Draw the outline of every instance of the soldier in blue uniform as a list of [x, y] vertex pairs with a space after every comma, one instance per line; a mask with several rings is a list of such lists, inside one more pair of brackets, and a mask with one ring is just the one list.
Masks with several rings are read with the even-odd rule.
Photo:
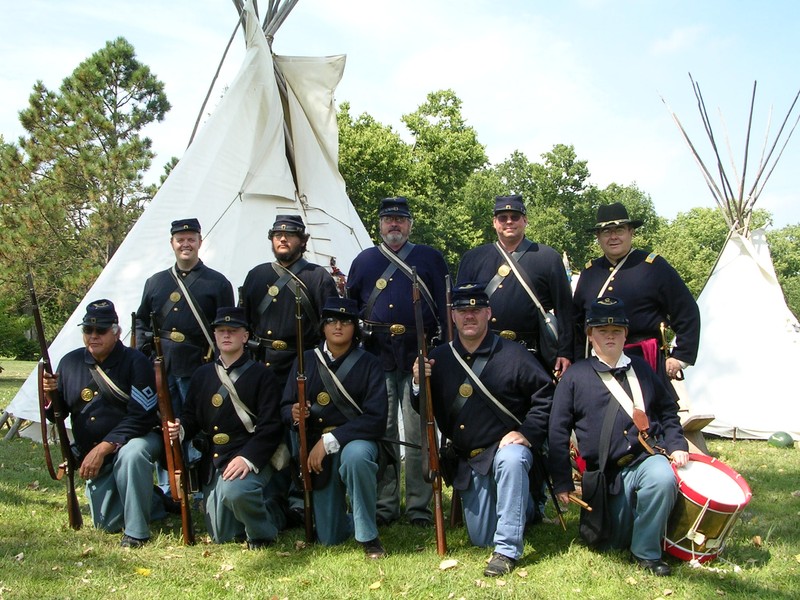
[[271, 501], [265, 501], [264, 490], [274, 472], [269, 460], [284, 438], [279, 411], [280, 394], [273, 373], [261, 363], [252, 360], [245, 348], [249, 336], [244, 310], [237, 307], [221, 307], [212, 324], [219, 356], [215, 362], [204, 365], [195, 372], [190, 383], [186, 404], [179, 420], [170, 424], [170, 436], [177, 440], [180, 434], [190, 439], [200, 433], [208, 448], [203, 460], [206, 527], [215, 543], [246, 539], [249, 549], [259, 549], [273, 542], [277, 536], [283, 512]]
[[[355, 299], [328, 298], [322, 313], [322, 343], [304, 354], [305, 387], [307, 404], [306, 421], [309, 444], [308, 464], [313, 484], [313, 510], [318, 540], [325, 545], [339, 544], [353, 535], [362, 546], [368, 560], [384, 557], [385, 551], [378, 536], [376, 517], [377, 484], [381, 459], [380, 440], [386, 428], [387, 410], [387, 394], [380, 362], [376, 357], [359, 347], [358, 311]], [[297, 382], [289, 378], [284, 392], [281, 410], [284, 423], [296, 427], [300, 417]], [[347, 495], [352, 513], [347, 514]]]
[[[577, 327], [581, 327], [588, 309], [595, 299], [603, 295], [609, 295], [624, 301], [629, 322], [626, 353], [643, 356], [666, 381], [678, 377], [681, 370], [693, 364], [697, 358], [700, 332], [700, 315], [696, 301], [675, 269], [661, 256], [631, 247], [635, 229], [644, 223], [640, 220], [631, 220], [626, 209], [620, 202], [598, 208], [596, 224], [592, 228], [604, 255], [588, 263], [580, 275], [574, 297]], [[676, 332], [676, 344], [667, 357], [662, 350], [662, 324]], [[586, 340], [583, 331], [578, 331], [576, 337], [576, 355], [585, 356]]]
[[276, 261], [261, 264], [251, 269], [246, 277], [240, 293], [240, 306], [244, 306], [249, 325], [255, 340], [259, 343], [258, 358], [274, 372], [281, 390], [290, 372], [290, 367], [297, 352], [296, 343], [296, 306], [295, 287], [299, 282], [304, 325], [303, 338], [305, 349], [312, 348], [319, 340], [319, 326], [320, 312], [327, 298], [338, 296], [335, 281], [324, 267], [308, 262], [303, 256], [309, 238], [301, 215], [278, 215], [268, 234]]
[[[253, 340], [257, 343], [256, 358], [261, 361], [274, 373], [279, 390], [283, 390], [286, 380], [292, 374], [290, 367], [297, 354], [296, 285], [300, 286], [304, 350], [312, 348], [320, 341], [320, 314], [327, 297], [339, 297], [334, 279], [324, 267], [307, 261], [303, 256], [310, 236], [300, 215], [278, 215], [268, 234], [275, 260], [257, 266], [250, 270], [240, 291], [239, 304], [245, 309]], [[287, 468], [273, 478], [269, 493], [285, 506], [288, 525], [302, 524], [302, 500], [291, 487], [292, 481]], [[287, 443], [292, 446], [297, 444], [287, 431]]]
[[[571, 289], [561, 257], [553, 248], [525, 238], [525, 229], [527, 225], [526, 208], [521, 195], [497, 196], [495, 200], [493, 223], [498, 237], [497, 242], [480, 246], [465, 253], [459, 265], [458, 282], [476, 281], [487, 282], [486, 291], [489, 296], [492, 310], [491, 329], [502, 337], [522, 343], [531, 351], [537, 352], [539, 335], [537, 314], [539, 310], [532, 298], [533, 293], [545, 311], [553, 311], [558, 320], [558, 353], [554, 364], [545, 364], [546, 368], [562, 375], [572, 362], [574, 325]], [[515, 262], [511, 264], [509, 254]]]
[[145, 283], [141, 302], [136, 314], [136, 338], [138, 348], [144, 350], [152, 347], [152, 334], [151, 313], [156, 313], [159, 322], [161, 342], [174, 413], [180, 414], [192, 374], [202, 364], [212, 358], [213, 342], [210, 325], [219, 307], [233, 305], [234, 301], [232, 286], [224, 275], [206, 266], [198, 256], [202, 243], [201, 226], [196, 218], [172, 221], [170, 243], [175, 254], [176, 262], [171, 268], [154, 274]]
[[[458, 459], [452, 486], [461, 493], [467, 530], [472, 544], [483, 547], [494, 546], [494, 552], [484, 572], [485, 576], [498, 576], [512, 571], [523, 552], [523, 535], [526, 523], [533, 518], [533, 507], [530, 502], [531, 470], [535, 456], [545, 442], [553, 388], [551, 379], [539, 362], [521, 345], [499, 337], [490, 331], [492, 310], [483, 284], [466, 283], [454, 288], [452, 296], [453, 318], [458, 334], [452, 343], [434, 348], [425, 369], [429, 373], [435, 417], [442, 434], [450, 439]], [[418, 382], [418, 362], [414, 362], [414, 381]]]
[[[119, 340], [121, 330], [113, 302], [103, 299], [89, 303], [82, 323], [84, 348], [73, 350], [63, 357], [54, 376], [44, 376], [44, 391], [58, 393], [69, 412], [79, 465], [79, 476], [86, 480], [86, 493], [94, 526], [112, 532], [124, 530], [120, 546], [138, 548], [149, 540], [151, 519], [162, 518], [165, 514], [153, 490], [153, 464], [163, 448], [161, 435], [158, 431], [157, 398], [152, 365], [141, 352], [124, 346]], [[52, 408], [48, 408], [47, 417], [52, 419]]]
[[[379, 213], [380, 231], [383, 242], [378, 246], [362, 251], [352, 263], [348, 280], [349, 297], [358, 301], [366, 331], [365, 348], [380, 358], [383, 366], [389, 401], [388, 422], [386, 436], [390, 439], [399, 439], [399, 413], [402, 414], [405, 441], [420, 444], [420, 422], [410, 403], [411, 368], [417, 352], [415, 321], [412, 299], [411, 266], [416, 267], [421, 290], [423, 319], [428, 341], [445, 333], [447, 312], [445, 282], [448, 269], [441, 252], [429, 246], [409, 242], [413, 221], [406, 197], [382, 199]], [[423, 479], [420, 449], [406, 447], [405, 452], [405, 505], [407, 518], [413, 525], [428, 526], [433, 522], [430, 504], [433, 487]], [[398, 448], [392, 447], [393, 459], [379, 486], [378, 523], [390, 523], [400, 518], [400, 458]]]
[[[610, 432], [605, 475], [609, 483], [610, 539], [599, 548], [630, 549], [635, 563], [659, 576], [670, 575], [671, 569], [661, 558], [661, 539], [677, 495], [677, 487], [670, 460], [680, 467], [688, 461], [687, 445], [677, 413], [678, 407], [659, 378], [643, 359], [622, 353], [629, 324], [626, 308], [619, 299], [604, 296], [590, 304], [586, 319], [586, 333], [592, 345], [592, 357], [574, 364], [560, 381], [555, 393], [549, 427], [550, 469], [559, 501], [566, 505], [574, 488], [569, 450], [570, 434], [574, 430], [588, 471], [598, 470], [602, 427], [608, 408], [615, 411]], [[645, 441], [640, 440], [641, 431], [646, 435]]]

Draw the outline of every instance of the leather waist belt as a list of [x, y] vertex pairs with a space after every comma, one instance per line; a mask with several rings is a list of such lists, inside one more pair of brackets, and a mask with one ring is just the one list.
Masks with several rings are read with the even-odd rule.
[[534, 341], [535, 337], [535, 332], [519, 332], [511, 330], [506, 329], [504, 330], [493, 330], [499, 337], [513, 341], [524, 342]]
[[176, 343], [185, 343], [201, 347], [206, 345], [205, 339], [201, 336], [197, 336], [192, 334], [188, 334], [175, 330], [170, 331], [162, 331], [159, 337], [163, 339], [167, 339]]
[[364, 328], [368, 331], [387, 331], [392, 335], [399, 335], [415, 333], [415, 327], [401, 324], [375, 323], [367, 321]]
[[275, 350], [280, 351], [289, 351], [287, 350], [295, 351], [286, 341], [282, 340], [274, 340], [265, 338], [257, 337], [256, 335], [255, 340], [262, 348]]

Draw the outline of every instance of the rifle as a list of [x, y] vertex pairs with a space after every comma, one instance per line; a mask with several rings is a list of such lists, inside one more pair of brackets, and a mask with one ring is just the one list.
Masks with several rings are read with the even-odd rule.
[[425, 373], [426, 351], [426, 343], [419, 284], [416, 267], [412, 267], [412, 294], [414, 310], [418, 352], [418, 373], [420, 392], [420, 430], [425, 432], [421, 435], [423, 463], [423, 474], [425, 481], [432, 484], [434, 503], [434, 523], [436, 536], [437, 552], [440, 556], [446, 555], [447, 549], [442, 500], [442, 479], [439, 465], [438, 444], [430, 387], [430, 382]]
[[132, 348], [136, 348], [136, 312], [131, 312], [131, 326], [129, 342], [129, 346]]
[[168, 429], [168, 421], [174, 422], [175, 418], [170, 395], [166, 370], [164, 363], [160, 337], [160, 329], [156, 313], [152, 312], [151, 317], [151, 322], [153, 333], [153, 345], [155, 353], [154, 368], [159, 410], [161, 419], [161, 426], [171, 493], [173, 500], [180, 503], [183, 539], [184, 545], [192, 545], [196, 542], [190, 504], [190, 478], [184, 462], [183, 451], [180, 440], [172, 441]]
[[[669, 358], [671, 353], [670, 349], [670, 345], [667, 339], [667, 332], [666, 334], [667, 327], [665, 323], [661, 322], [659, 326], [662, 344], [661, 345], [661, 349], [664, 355], [664, 359]], [[682, 369], [677, 371], [675, 378], [676, 380], [681, 381], [684, 379], [684, 374]]]
[[312, 502], [312, 493], [313, 489], [308, 464], [308, 457], [309, 453], [305, 411], [307, 404], [305, 385], [306, 380], [303, 357], [304, 353], [303, 340], [302, 301], [299, 284], [295, 282], [296, 318], [296, 341], [298, 366], [297, 375], [297, 393], [299, 408], [298, 422], [300, 475], [302, 483], [304, 511], [305, 539], [308, 544], [314, 541]]
[[[463, 512], [460, 492], [453, 487], [451, 499], [450, 528], [455, 528], [463, 525]], [[452, 282], [449, 274], [445, 276], [446, 304], [446, 315], [447, 325], [446, 329], [447, 335], [447, 342], [452, 342], [454, 336], [452, 314]]]
[[[66, 473], [67, 479], [67, 508], [70, 527], [75, 530], [79, 530], [83, 523], [75, 488], [74, 476], [77, 469], [77, 460], [72, 451], [65, 424], [66, 412], [59, 393], [44, 392], [44, 373], [53, 374], [41, 316], [34, 286], [32, 274], [28, 271], [27, 278], [37, 338], [40, 346], [41, 358], [38, 364], [37, 376], [42, 440], [46, 462], [50, 476], [55, 480], [61, 480]], [[44, 407], [48, 404], [53, 408], [53, 417], [58, 437], [63, 462], [58, 466], [58, 471], [54, 470], [48, 439], [47, 421]]]

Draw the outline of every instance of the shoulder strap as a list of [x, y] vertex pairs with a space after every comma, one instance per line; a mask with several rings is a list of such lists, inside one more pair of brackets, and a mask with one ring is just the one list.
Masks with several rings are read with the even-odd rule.
[[[318, 364], [319, 372], [325, 388], [331, 396], [331, 399], [336, 407], [349, 421], [363, 413], [361, 408], [354, 400], [343, 386], [339, 377], [328, 366], [322, 353], [317, 346], [314, 351]], [[345, 368], [345, 372], [340, 374], [342, 379], [346, 376], [365, 351], [359, 348], [355, 348], [340, 366], [339, 371]]]
[[598, 467], [600, 471], [604, 471], [608, 456], [610, 444], [611, 430], [619, 405], [618, 403], [609, 401], [605, 413], [600, 435], [600, 440], [598, 460]]
[[114, 399], [126, 405], [130, 401], [131, 396], [120, 389], [106, 373], [102, 369], [98, 364], [89, 365], [90, 374], [100, 390], [104, 395]]
[[642, 391], [635, 372], [632, 366], [624, 373], [631, 390], [632, 398], [628, 395], [611, 372], [596, 372], [613, 396], [630, 417], [633, 418], [634, 409], [644, 410], [644, 404]]
[[213, 350], [214, 346], [214, 342], [210, 333], [210, 326], [204, 314], [198, 308], [195, 300], [188, 287], [200, 276], [196, 271], [191, 272], [187, 277], [185, 282], [178, 276], [176, 267], [173, 263], [170, 273], [186, 299], [187, 303], [209, 346]]
[[253, 412], [242, 402], [239, 396], [234, 384], [237, 379], [255, 363], [251, 358], [238, 368], [236, 368], [230, 376], [225, 368], [220, 364], [216, 362], [215, 366], [216, 372], [223, 386], [230, 396], [235, 411], [248, 433], [254, 433], [255, 427], [251, 417], [255, 416]]

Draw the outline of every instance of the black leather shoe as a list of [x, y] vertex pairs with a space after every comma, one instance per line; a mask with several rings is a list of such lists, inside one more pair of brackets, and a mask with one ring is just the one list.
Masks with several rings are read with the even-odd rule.
[[516, 567], [516, 560], [494, 551], [484, 571], [484, 576], [489, 577], [495, 577], [504, 575], [510, 573]]
[[366, 559], [379, 559], [386, 556], [386, 552], [381, 543], [379, 537], [366, 542], [360, 542], [364, 550]]
[[139, 548], [145, 545], [149, 540], [149, 538], [145, 538], [141, 539], [137, 538], [124, 534], [119, 545], [124, 548]]
[[429, 528], [433, 526], [433, 522], [431, 520], [419, 517], [421, 518], [415, 518], [410, 520], [410, 525], [420, 528]]
[[671, 575], [671, 567], [664, 561], [660, 559], [655, 559], [651, 560], [643, 559], [633, 556], [633, 560], [639, 567], [649, 571], [655, 575], [661, 577]]
[[247, 546], [249, 550], [258, 550], [265, 549], [273, 543], [272, 540], [264, 539], [251, 539], [253, 540], [247, 539]]

